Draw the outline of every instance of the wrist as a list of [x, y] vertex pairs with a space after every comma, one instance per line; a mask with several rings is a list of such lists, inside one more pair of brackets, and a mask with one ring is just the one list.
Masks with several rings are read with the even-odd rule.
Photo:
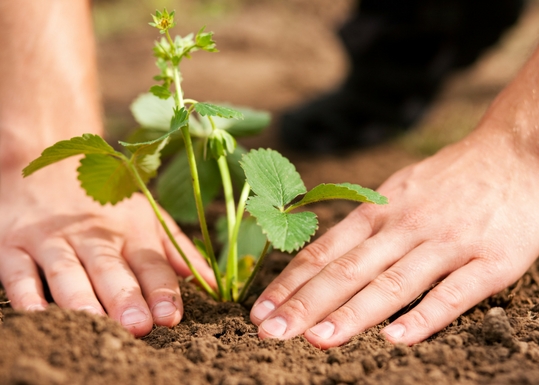
[[475, 132], [480, 136], [487, 137], [491, 143], [498, 141], [506, 149], [503, 151], [511, 150], [518, 157], [529, 160], [535, 163], [539, 163], [539, 96], [538, 92], [539, 86], [539, 50], [538, 48], [530, 59], [515, 78], [496, 98], [486, 113]]

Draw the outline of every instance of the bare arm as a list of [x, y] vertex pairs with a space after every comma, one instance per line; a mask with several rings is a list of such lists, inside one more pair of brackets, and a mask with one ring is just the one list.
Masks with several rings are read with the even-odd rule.
[[1, 2], [0, 7], [0, 23], [2, 27], [0, 42], [3, 48], [0, 52], [0, 74], [2, 78], [0, 85], [0, 168], [20, 174], [20, 168], [39, 155], [44, 148], [59, 140], [69, 138], [87, 132], [102, 133], [101, 117], [98, 94], [94, 44], [92, 36], [89, 1], [41, 1]]

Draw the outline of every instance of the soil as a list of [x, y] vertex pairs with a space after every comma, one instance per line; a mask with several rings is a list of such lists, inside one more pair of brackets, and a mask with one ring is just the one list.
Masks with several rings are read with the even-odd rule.
[[[155, 327], [147, 337], [135, 339], [117, 323], [107, 318], [60, 309], [53, 305], [44, 312], [28, 313], [11, 310], [4, 292], [0, 290], [0, 384], [246, 384], [491, 384], [539, 384], [539, 265], [534, 265], [517, 283], [473, 308], [428, 340], [410, 347], [390, 344], [378, 333], [385, 323], [356, 336], [345, 345], [324, 351], [312, 346], [302, 336], [286, 341], [258, 339], [255, 326], [249, 321], [248, 308], [235, 304], [214, 302], [192, 285], [181, 282], [186, 315], [175, 328]], [[349, 1], [327, 3], [322, 0], [292, 0], [286, 3], [267, 0], [237, 7], [206, 24], [215, 31], [221, 53], [210, 61], [201, 54], [185, 67], [185, 86], [187, 95], [202, 100], [223, 100], [272, 111], [276, 117], [274, 124], [261, 138], [242, 142], [247, 147], [268, 146], [280, 149], [294, 162], [309, 187], [321, 182], [353, 182], [374, 188], [396, 170], [417, 160], [470, 130], [497, 92], [510, 80], [535, 43], [533, 37], [539, 36], [539, 4], [532, 0], [520, 22], [491, 50], [472, 67], [451, 77], [429, 112], [410, 134], [374, 148], [335, 155], [301, 154], [286, 150], [276, 138], [279, 115], [285, 110], [339, 83], [348, 65], [333, 31], [346, 17], [352, 5]], [[136, 29], [102, 36], [99, 45], [105, 115], [112, 139], [132, 124], [127, 107], [132, 99], [150, 85], [154, 69], [148, 50], [156, 34]], [[342, 219], [355, 205], [333, 202], [315, 207], [321, 223], [319, 234]], [[273, 252], [254, 290], [258, 292], [289, 262], [291, 256]], [[192, 19], [180, 26], [188, 31], [199, 28]]]

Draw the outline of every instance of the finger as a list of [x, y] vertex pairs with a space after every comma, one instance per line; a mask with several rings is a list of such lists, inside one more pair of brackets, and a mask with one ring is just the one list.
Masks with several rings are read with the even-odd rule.
[[[307, 329], [342, 305], [377, 276], [407, 252], [409, 247], [403, 247], [407, 244], [398, 241], [398, 235], [388, 231], [384, 231], [369, 239], [353, 250], [332, 262], [271, 314], [269, 318], [260, 324], [259, 331], [259, 337], [264, 338], [269, 337], [286, 339], [302, 333]], [[381, 254], [385, 258], [379, 258]]]
[[[327, 265], [338, 257], [351, 250], [355, 245], [359, 244], [372, 234], [372, 227], [370, 222], [363, 214], [361, 210], [354, 210], [347, 218], [339, 223], [314, 242], [298, 253], [276, 279], [272, 281], [256, 301], [251, 312], [251, 321], [258, 325], [265, 319], [279, 306], [293, 295], [308, 281], [317, 274]], [[369, 247], [365, 244], [364, 249]]]
[[353, 336], [374, 325], [378, 324], [410, 303], [433, 284], [463, 264], [460, 258], [449, 258], [451, 255], [442, 255], [430, 245], [423, 244], [413, 250], [390, 267], [381, 271], [368, 285], [356, 294], [347, 302], [329, 315], [315, 326], [305, 332], [305, 336], [313, 345], [327, 348], [340, 345], [346, 342]]
[[[163, 216], [174, 238], [195, 269], [211, 287], [216, 288], [217, 285], [213, 271], [204, 258], [200, 254], [196, 248], [186, 235], [179, 228], [174, 221], [168, 214], [163, 212]], [[185, 277], [192, 275], [192, 273], [172, 242], [163, 230], [161, 228], [164, 249], [167, 257], [172, 267], [180, 276]]]
[[111, 318], [118, 321], [135, 336], [143, 336], [150, 332], [153, 325], [153, 321], [150, 310], [143, 296], [137, 279], [127, 262], [121, 255], [121, 246], [108, 238], [106, 234], [95, 233], [82, 236], [72, 243], [84, 265], [99, 298]]
[[61, 308], [77, 310], [83, 310], [95, 314], [106, 315], [94, 292], [92, 285], [84, 269], [72, 248], [64, 239], [52, 238], [43, 243], [40, 248], [35, 250], [35, 257], [42, 269], [46, 279], [52, 296], [54, 300]]
[[517, 276], [508, 276], [506, 271], [502, 271], [502, 264], [496, 264], [484, 260], [476, 259], [451, 274], [425, 296], [420, 304], [381, 331], [392, 343], [403, 343], [407, 345], [411, 345], [421, 341], [444, 328], [466, 311], [484, 299], [500, 291], [514, 281]]
[[44, 295], [42, 282], [36, 264], [26, 252], [17, 248], [5, 248], [0, 251], [0, 278], [12, 307], [17, 310], [44, 310], [48, 305]]
[[129, 239], [123, 251], [124, 255], [139, 283], [144, 297], [151, 311], [154, 322], [158, 325], [171, 327], [179, 323], [183, 314], [183, 309], [177, 276], [166, 259], [162, 245], [157, 237], [149, 237], [135, 236], [134, 239]]

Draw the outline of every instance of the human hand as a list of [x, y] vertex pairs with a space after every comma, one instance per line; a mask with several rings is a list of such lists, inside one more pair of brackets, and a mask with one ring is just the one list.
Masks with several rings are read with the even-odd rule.
[[[259, 326], [259, 337], [287, 339], [302, 333], [313, 345], [325, 348], [341, 345], [353, 336], [383, 321], [408, 304], [433, 285], [438, 283], [417, 306], [381, 331], [392, 342], [410, 345], [419, 342], [448, 325], [461, 314], [485, 298], [498, 292], [517, 280], [539, 255], [539, 202], [536, 195], [539, 190], [538, 158], [515, 147], [515, 141], [501, 129], [479, 129], [464, 141], [444, 149], [434, 156], [398, 172], [379, 188], [379, 192], [389, 198], [389, 206], [361, 205], [344, 220], [298, 254], [257, 300], [251, 312], [251, 320]], [[485, 119], [484, 126], [500, 124], [496, 121]]]
[[[74, 159], [68, 159], [59, 164], [43, 170], [25, 179], [18, 173], [11, 175], [3, 174], [0, 187], [0, 278], [14, 309], [39, 310], [47, 306], [42, 281], [46, 280], [54, 301], [62, 308], [83, 310], [98, 314], [106, 314], [118, 321], [137, 337], [150, 333], [153, 323], [171, 327], [180, 321], [183, 311], [177, 275], [188, 276], [190, 272], [162, 229], [146, 199], [140, 193], [114, 206], [102, 206], [86, 196], [76, 180], [75, 171]], [[163, 213], [181, 246], [203, 277], [214, 285], [213, 273], [191, 243], [170, 218]]]

